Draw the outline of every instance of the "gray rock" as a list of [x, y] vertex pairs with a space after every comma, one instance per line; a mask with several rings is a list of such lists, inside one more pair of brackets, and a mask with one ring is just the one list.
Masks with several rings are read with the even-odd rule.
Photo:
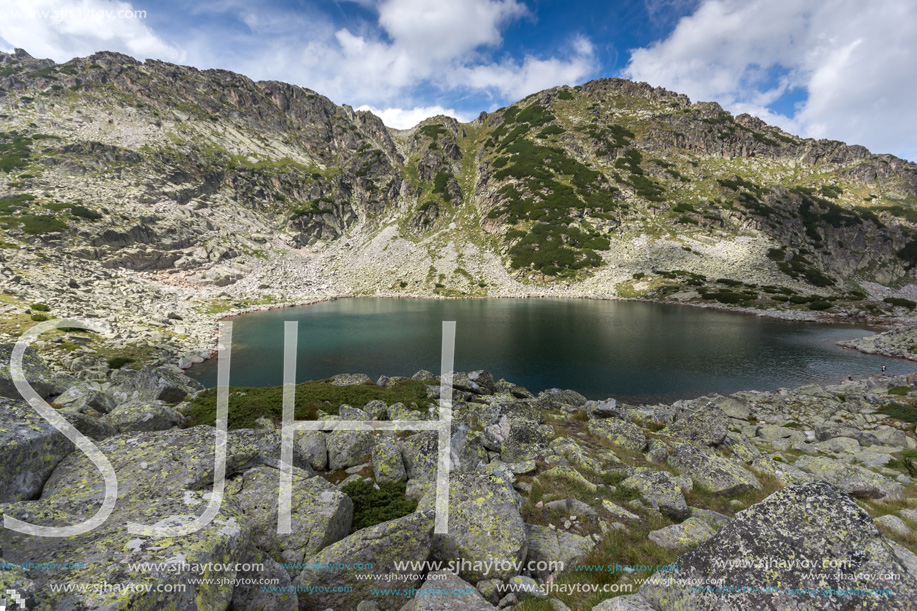
[[461, 390], [479, 395], [493, 395], [496, 390], [495, 384], [492, 376], [488, 371], [479, 370], [470, 372], [466, 374], [460, 372], [453, 375], [453, 387]]
[[[38, 353], [36, 349], [30, 346], [25, 351], [23, 355], [22, 366], [24, 376], [35, 392], [44, 399], [61, 394], [66, 391], [70, 384], [70, 379], [53, 373]], [[21, 401], [23, 400], [15, 386], [11, 376], [10, 361], [15, 344], [0, 344], [0, 397]]]
[[906, 536], [912, 532], [911, 528], [900, 518], [897, 516], [889, 514], [875, 519], [875, 523], [885, 527], [900, 536]]
[[796, 467], [810, 474], [816, 479], [836, 485], [849, 494], [859, 498], [873, 498], [889, 500], [902, 498], [904, 489], [902, 485], [862, 467], [826, 457], [818, 457], [802, 456], [794, 463]]
[[88, 409], [90, 409], [103, 413], [109, 413], [115, 406], [115, 401], [110, 395], [94, 389], [85, 382], [79, 381], [75, 381], [68, 389], [54, 399], [55, 406], [62, 408], [67, 408], [82, 412]]
[[690, 512], [683, 494], [677, 483], [669, 473], [662, 471], [646, 471], [637, 473], [621, 482], [623, 486], [635, 489], [640, 493], [642, 498], [653, 507], [658, 508], [660, 512], [675, 520], [681, 520], [690, 516]]
[[61, 409], [57, 411], [75, 428], [81, 433], [91, 439], [98, 441], [117, 434], [118, 430], [113, 426], [105, 422], [96, 415], [84, 413], [71, 409]]
[[535, 401], [535, 406], [543, 410], [555, 410], [560, 409], [564, 406], [585, 407], [587, 400], [583, 395], [571, 390], [564, 390], [556, 388], [552, 388], [539, 393]]
[[710, 492], [728, 495], [733, 495], [753, 489], [761, 489], [762, 486], [755, 476], [732, 461], [717, 455], [708, 450], [703, 450], [689, 444], [681, 444], [673, 449], [668, 459], [668, 464], [681, 470], [686, 474], [690, 475], [695, 482]]
[[133, 400], [116, 406], [110, 413], [102, 417], [102, 422], [113, 427], [119, 432], [144, 432], [165, 430], [181, 426], [184, 420], [181, 414], [174, 409], [167, 406], [161, 401]]
[[[292, 581], [288, 573], [280, 565], [268, 556], [253, 558], [251, 562], [256, 562], [264, 565], [264, 571], [241, 571], [236, 575], [240, 582], [233, 588], [231, 608], [249, 611], [298, 611], [299, 606], [297, 593], [291, 588]], [[276, 580], [275, 584], [268, 588], [257, 584], [262, 580]]]
[[[374, 433], [370, 431], [336, 430], [327, 434], [326, 441], [329, 469], [333, 471], [365, 463], [371, 458], [376, 438]], [[341, 406], [341, 418], [353, 421], [369, 421], [370, 417], [364, 411]]]
[[602, 507], [616, 520], [640, 520], [639, 516], [630, 512], [614, 503], [608, 500], [602, 500]]
[[377, 482], [398, 482], [405, 481], [407, 477], [400, 447], [395, 439], [391, 437], [380, 437], [377, 441], [373, 448], [372, 457], [373, 471]]
[[520, 598], [531, 597], [542, 600], [548, 599], [535, 580], [529, 577], [517, 575], [508, 580], [507, 584], [514, 589], [516, 593]]
[[483, 434], [470, 430], [466, 425], [459, 425], [455, 431], [450, 441], [450, 456], [453, 471], [467, 472], [474, 471], [489, 462], [489, 456], [484, 444]]
[[638, 594], [610, 598], [593, 607], [592, 611], [656, 611], [656, 608], [653, 606], [644, 598]]
[[409, 479], [417, 479], [427, 481], [431, 481], [435, 479], [437, 471], [438, 449], [438, 438], [435, 431], [426, 431], [412, 435], [401, 442], [402, 452], [406, 473]]
[[326, 442], [326, 433], [319, 431], [296, 431], [294, 439], [294, 444], [312, 468], [317, 471], [323, 471], [327, 469], [328, 465], [328, 452]]
[[360, 373], [347, 373], [345, 374], [338, 374], [332, 377], [331, 384], [337, 386], [360, 385], [368, 383], [373, 383], [371, 379], [366, 374]]
[[642, 451], [646, 445], [646, 438], [639, 426], [627, 421], [616, 419], [606, 419], [602, 420], [593, 420], [588, 423], [588, 430], [591, 434], [604, 439], [613, 444], [635, 451]]
[[110, 394], [119, 402], [124, 402], [136, 400], [145, 401], [162, 401], [166, 403], [177, 403], [184, 400], [188, 395], [202, 390], [203, 386], [198, 382], [184, 375], [179, 369], [170, 367], [145, 367], [138, 371], [127, 369], [121, 369], [114, 372], [111, 378]]
[[74, 445], [61, 433], [45, 420], [29, 405], [22, 400], [16, 400], [0, 397], [0, 504], [37, 498], [50, 475], [57, 465], [75, 449]]
[[549, 453], [549, 444], [554, 435], [553, 427], [546, 425], [540, 425], [536, 422], [525, 419], [518, 419], [510, 422], [509, 432], [501, 447], [501, 459], [507, 462], [514, 462], [535, 459], [538, 455]]
[[[699, 591], [667, 575], [657, 573], [641, 586], [640, 594], [655, 609], [690, 609], [694, 611], [745, 611], [751, 609], [774, 609], [797, 611], [813, 609], [850, 610], [863, 608], [863, 599], [846, 595], [807, 596], [790, 594], [790, 589], [829, 588], [836, 590], [889, 588], [895, 592], [894, 596], [883, 598], [879, 608], [900, 611], [917, 608], [917, 578], [909, 575], [889, 544], [881, 536], [867, 513], [838, 488], [823, 482], [783, 489], [740, 513], [709, 540], [677, 559], [679, 579], [698, 579], [746, 590], [728, 594]], [[824, 567], [840, 561], [847, 563], [840, 576], [838, 570]], [[778, 584], [778, 591], [767, 590]], [[736, 566], [729, 561], [745, 563]]]
[[618, 404], [616, 400], [612, 399], [607, 399], [603, 401], [588, 402], [586, 406], [587, 412], [591, 417], [598, 418], [608, 418], [612, 417], [619, 418], [624, 418], [624, 414], [623, 407]]
[[[414, 513], [404, 517], [361, 530], [325, 548], [317, 554], [309, 558], [306, 562], [324, 565], [341, 565], [348, 567], [356, 563], [365, 563], [373, 565], [371, 571], [358, 571], [347, 568], [332, 568], [328, 570], [303, 570], [293, 582], [299, 590], [300, 609], [354, 609], [361, 601], [374, 601], [385, 611], [399, 609], [406, 601], [405, 597], [373, 593], [383, 581], [358, 579], [366, 576], [367, 572], [382, 576], [400, 576], [397, 587], [403, 589], [418, 588], [421, 584], [421, 577], [411, 578], [414, 572], [396, 570], [395, 562], [423, 562], [427, 560], [431, 549], [434, 520], [433, 511]], [[349, 591], [341, 592], [319, 591], [330, 583]]]
[[695, 411], [683, 418], [677, 420], [659, 433], [678, 439], [709, 446], [721, 444], [725, 439], [728, 432], [728, 417], [717, 407], [711, 403]]
[[[563, 571], [571, 571], [573, 566], [588, 554], [595, 546], [595, 542], [591, 539], [541, 526], [525, 524], [528, 542], [527, 565], [536, 567], [531, 573], [536, 577], [543, 578], [552, 573]], [[555, 565], [560, 562], [560, 566]]]
[[704, 520], [692, 516], [683, 522], [652, 531], [647, 535], [650, 541], [666, 549], [677, 549], [682, 550], [692, 548], [712, 537], [716, 531]]
[[[228, 497], [242, 508], [251, 527], [253, 543], [276, 561], [286, 563], [303, 563], [305, 558], [342, 539], [349, 533], [353, 514], [353, 504], [350, 498], [321, 477], [314, 477], [299, 469], [294, 468], [291, 499], [291, 534], [278, 534], [278, 498], [280, 487], [280, 470], [261, 466], [246, 471], [242, 477], [235, 480], [227, 487]], [[293, 576], [299, 570], [290, 570]]]
[[[525, 526], [520, 514], [520, 500], [508, 481], [495, 476], [478, 473], [453, 473], [450, 478], [450, 500], [449, 533], [434, 536], [433, 558], [444, 562], [466, 560], [459, 568], [459, 576], [472, 583], [485, 579], [507, 579], [518, 574], [517, 567], [526, 556], [527, 548], [527, 538]], [[429, 494], [421, 502], [417, 510], [432, 508], [435, 502], [435, 495]], [[488, 571], [482, 564], [490, 558], [498, 563]]]

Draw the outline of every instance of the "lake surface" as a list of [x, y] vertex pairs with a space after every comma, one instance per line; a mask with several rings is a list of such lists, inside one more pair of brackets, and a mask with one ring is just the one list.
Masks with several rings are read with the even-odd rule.
[[[432, 300], [427, 299], [342, 299], [303, 307], [258, 312], [233, 318], [232, 386], [272, 386], [282, 384], [284, 320], [299, 320], [298, 381], [321, 379], [340, 373], [365, 373], [375, 380], [379, 375], [412, 375], [421, 368], [439, 374], [443, 320], [456, 321], [456, 371], [483, 369], [536, 392], [553, 387], [575, 389], [591, 399], [611, 397], [632, 403], [670, 401], [709, 394], [794, 387], [809, 383], [837, 383], [848, 376], [863, 377], [878, 373], [884, 363], [890, 375], [917, 371], [917, 363], [868, 355], [838, 347], [835, 342], [874, 333], [866, 327], [789, 322], [718, 310], [637, 302], [550, 299]], [[188, 373], [209, 387], [216, 384], [217, 358], [192, 367]]]

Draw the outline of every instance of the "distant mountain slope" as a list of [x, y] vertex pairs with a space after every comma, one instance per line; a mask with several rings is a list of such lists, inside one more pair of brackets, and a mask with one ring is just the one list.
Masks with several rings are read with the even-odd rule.
[[[772, 308], [882, 313], [905, 313], [917, 265], [917, 164], [834, 141], [801, 139], [745, 114], [734, 117], [712, 102], [691, 103], [685, 96], [616, 78], [545, 90], [467, 124], [435, 116], [410, 130], [388, 129], [371, 113], [354, 111], [306, 89], [278, 82], [257, 82], [227, 71], [197, 69], [105, 52], [57, 65], [19, 51], [0, 56], [0, 255], [7, 263], [3, 279], [32, 274], [36, 266], [99, 271], [122, 276], [140, 272], [160, 286], [182, 287], [192, 298], [211, 299], [221, 291], [246, 304], [337, 294], [433, 295], [459, 296], [545, 294], [639, 297]], [[870, 298], [888, 294], [899, 296], [897, 303]]]

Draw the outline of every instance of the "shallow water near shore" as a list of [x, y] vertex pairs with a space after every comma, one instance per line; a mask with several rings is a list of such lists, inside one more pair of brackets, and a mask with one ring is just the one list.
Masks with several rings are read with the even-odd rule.
[[[869, 327], [783, 321], [727, 311], [638, 302], [553, 299], [486, 299], [450, 300], [362, 298], [337, 300], [301, 307], [262, 311], [233, 318], [232, 386], [272, 386], [282, 384], [284, 321], [299, 320], [297, 379], [301, 381], [326, 378], [338, 373], [361, 372], [375, 379], [381, 375], [411, 375], [422, 368], [439, 373], [442, 321], [457, 321], [455, 369], [461, 371], [483, 369], [536, 392], [550, 387], [571, 388], [593, 399], [612, 397], [632, 403], [665, 402], [712, 393], [726, 394], [743, 390], [771, 390], [811, 383], [832, 384], [850, 376], [857, 378], [877, 374], [884, 363], [890, 376], [917, 371], [917, 363], [864, 354], [837, 346], [836, 342], [875, 333]], [[188, 373], [209, 387], [216, 384], [217, 358], [193, 366]]]

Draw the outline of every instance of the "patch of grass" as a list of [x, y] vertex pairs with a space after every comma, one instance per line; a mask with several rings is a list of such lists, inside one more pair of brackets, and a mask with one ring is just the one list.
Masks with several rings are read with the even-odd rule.
[[761, 501], [772, 494], [784, 488], [781, 482], [767, 473], [755, 472], [755, 476], [763, 486], [762, 490], [750, 490], [734, 496], [728, 496], [718, 493], [711, 492], [696, 484], [693, 487], [692, 491], [684, 495], [688, 505], [719, 512], [728, 515], [732, 515], [737, 511], [729, 505], [731, 500], [739, 500], [745, 508]]
[[885, 405], [878, 410], [878, 412], [899, 420], [910, 423], [917, 423], [917, 405], [911, 403], [893, 402]]
[[[370, 401], [378, 399], [390, 404], [401, 402], [408, 406], [423, 406], [427, 401], [425, 382], [413, 380], [399, 380], [392, 387], [384, 388], [374, 384], [339, 386], [332, 385], [329, 380], [302, 382], [296, 386], [296, 397], [294, 415], [296, 420], [316, 420], [319, 410], [336, 415], [340, 406], [344, 404], [361, 409]], [[260, 417], [265, 417], [279, 423], [282, 417], [282, 402], [283, 386], [262, 388], [231, 387], [229, 395], [229, 429], [253, 428]], [[204, 424], [214, 424], [216, 420], [216, 388], [201, 391], [192, 401], [188, 412], [189, 426]]]
[[60, 232], [67, 229], [67, 225], [56, 218], [45, 215], [23, 215], [15, 217], [0, 217], [0, 224], [10, 226], [21, 225], [22, 230], [26, 233], [32, 235], [38, 235], [55, 232]]
[[31, 320], [38, 322], [43, 322], [49, 320], [50, 317], [48, 315], [39, 313], [35, 313], [31, 315]]
[[898, 307], [904, 307], [910, 310], [914, 310], [917, 306], [917, 302], [908, 299], [892, 297], [888, 297], [884, 299], [883, 298], [883, 302]]
[[910, 386], [906, 385], [900, 385], [889, 389], [888, 394], [892, 395], [905, 396], [909, 394], [911, 390]]
[[50, 311], [50, 307], [46, 304], [42, 303], [30, 303], [30, 309], [35, 311], [42, 312], [46, 312]]
[[403, 517], [411, 513], [416, 509], [418, 502], [405, 496], [406, 483], [390, 482], [378, 483], [378, 490], [372, 483], [365, 480], [349, 482], [340, 490], [353, 500], [354, 510], [351, 532]]
[[136, 362], [134, 358], [122, 356], [118, 356], [107, 359], [107, 364], [110, 369], [119, 369], [130, 363]]

